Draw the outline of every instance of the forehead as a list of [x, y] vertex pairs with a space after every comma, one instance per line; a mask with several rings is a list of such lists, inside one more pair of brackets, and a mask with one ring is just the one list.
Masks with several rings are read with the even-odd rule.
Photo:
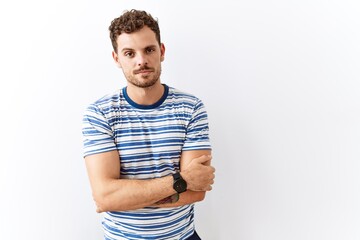
[[147, 47], [151, 45], [155, 45], [157, 46], [159, 45], [157, 41], [155, 33], [149, 28], [149, 27], [145, 26], [143, 28], [138, 31], [131, 33], [122, 33], [118, 36], [117, 41], [119, 51], [123, 51], [121, 50], [125, 48], [128, 49], [134, 49], [134, 50], [138, 49], [142, 49]]

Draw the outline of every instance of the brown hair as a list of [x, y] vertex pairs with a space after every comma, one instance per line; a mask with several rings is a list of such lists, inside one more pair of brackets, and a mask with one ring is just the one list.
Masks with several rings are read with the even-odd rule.
[[142, 11], [133, 9], [129, 11], [125, 11], [120, 17], [114, 19], [109, 27], [110, 37], [114, 51], [117, 52], [117, 44], [116, 40], [119, 35], [124, 32], [129, 33], [135, 32], [141, 29], [145, 26], [148, 26], [155, 34], [158, 42], [160, 46], [161, 42], [160, 37], [160, 31], [158, 23], [151, 15], [144, 11]]

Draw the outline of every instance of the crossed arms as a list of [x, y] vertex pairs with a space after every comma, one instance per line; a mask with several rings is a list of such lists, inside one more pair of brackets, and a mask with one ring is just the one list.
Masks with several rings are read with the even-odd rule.
[[120, 161], [118, 151], [112, 151], [86, 156], [85, 161], [94, 199], [97, 207], [96, 212], [133, 210], [149, 206], [168, 207], [174, 207], [189, 204], [203, 200], [206, 192], [212, 189], [211, 185], [214, 183], [214, 174], [215, 170], [210, 164], [211, 161], [210, 150], [194, 150], [190, 151], [183, 151], [180, 160], [180, 173], [187, 183], [187, 191], [180, 194], [178, 201], [174, 203], [156, 204], [160, 201], [176, 193], [172, 186], [173, 180], [172, 175], [148, 180], [120, 179]]

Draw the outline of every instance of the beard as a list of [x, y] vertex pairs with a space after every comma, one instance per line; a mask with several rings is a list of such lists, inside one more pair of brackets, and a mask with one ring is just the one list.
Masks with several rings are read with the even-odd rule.
[[[125, 78], [126, 78], [128, 82], [137, 87], [142, 88], [148, 88], [154, 85], [159, 81], [161, 73], [161, 64], [160, 67], [158, 69], [150, 68], [146, 66], [138, 70], [134, 70], [133, 72], [126, 74], [124, 71]], [[153, 71], [149, 74], [144, 76], [141, 76], [141, 73], [138, 73], [138, 72], [143, 70], [151, 70]]]

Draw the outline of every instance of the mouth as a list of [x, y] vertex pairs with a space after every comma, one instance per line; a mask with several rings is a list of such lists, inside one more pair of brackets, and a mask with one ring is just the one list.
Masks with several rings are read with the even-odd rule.
[[145, 74], [150, 73], [153, 71], [145, 70], [143, 71], [139, 71], [138, 74]]
[[153, 72], [154, 70], [150, 68], [148, 68], [144, 69], [134, 70], [134, 74], [147, 74]]

